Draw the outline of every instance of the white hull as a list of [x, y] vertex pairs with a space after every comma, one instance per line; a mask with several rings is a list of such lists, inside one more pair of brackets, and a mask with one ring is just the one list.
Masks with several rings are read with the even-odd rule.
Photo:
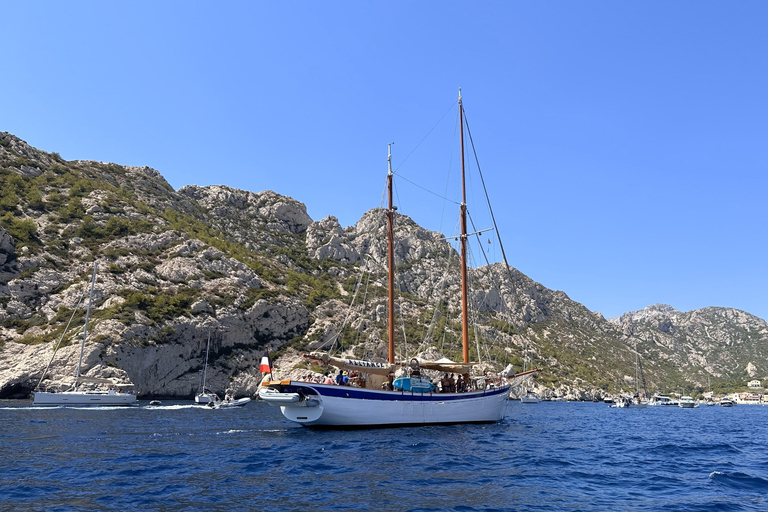
[[288, 404], [269, 393], [260, 393], [260, 398], [271, 405], [280, 407], [283, 414], [287, 419], [306, 426], [327, 427], [369, 427], [469, 423], [491, 423], [503, 420], [508, 392], [508, 386], [481, 392], [438, 394], [382, 391], [348, 387], [291, 382], [283, 387], [285, 395], [300, 394], [303, 398], [298, 402]]
[[207, 404], [216, 401], [218, 397], [214, 395], [210, 394], [201, 394], [195, 396], [195, 402], [199, 404]]
[[130, 405], [136, 403], [136, 395], [127, 393], [112, 393], [97, 391], [92, 392], [60, 392], [56, 393], [48, 392], [34, 392], [33, 405], [103, 405], [107, 406]]
[[242, 407], [249, 403], [251, 399], [247, 397], [236, 400], [226, 401], [220, 401], [216, 403], [215, 407], [216, 409], [225, 408], [229, 408]]
[[521, 403], [529, 404], [533, 404], [541, 402], [541, 399], [537, 397], [533, 397], [528, 396], [520, 398]]

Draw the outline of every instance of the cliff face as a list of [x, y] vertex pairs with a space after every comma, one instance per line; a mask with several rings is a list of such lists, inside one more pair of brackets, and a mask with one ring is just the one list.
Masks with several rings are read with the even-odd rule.
[[719, 378], [739, 378], [745, 381], [754, 378], [764, 379], [768, 373], [768, 322], [743, 311], [730, 308], [712, 307], [682, 313], [667, 305], [652, 305], [640, 311], [626, 313], [610, 321], [620, 328], [625, 338], [635, 340], [658, 359], [670, 363], [703, 386], [707, 376]]
[[[155, 169], [85, 161], [69, 161], [33, 148], [12, 135], [0, 131], [0, 398], [29, 396], [59, 341], [62, 345], [48, 372], [53, 380], [73, 379], [90, 280], [95, 263], [99, 264], [84, 364], [85, 374], [132, 382], [141, 396], [191, 397], [197, 389], [208, 335], [213, 339], [207, 384], [216, 391], [252, 394], [259, 383], [258, 363], [265, 349], [287, 355], [277, 361], [282, 377], [309, 371], [295, 359], [296, 351], [330, 346], [356, 357], [384, 358], [386, 265], [385, 216], [381, 208], [366, 212], [354, 226], [342, 227], [334, 216], [313, 222], [302, 203], [270, 191], [254, 193], [223, 186], [186, 186], [175, 192]], [[764, 321], [741, 311], [713, 308], [684, 313], [656, 305], [609, 321], [572, 300], [564, 293], [547, 289], [513, 268], [496, 264], [471, 270], [471, 300], [474, 305], [473, 358], [502, 367], [511, 361], [520, 370], [526, 353], [529, 365], [547, 368], [536, 380], [543, 391], [585, 398], [630, 387], [627, 375], [634, 375], [634, 346], [641, 353], [648, 382], [657, 389], [702, 385], [708, 375], [725, 380], [767, 374], [768, 330]], [[428, 351], [459, 359], [459, 285], [457, 254], [441, 234], [425, 230], [406, 216], [396, 215], [398, 345], [402, 358]]]

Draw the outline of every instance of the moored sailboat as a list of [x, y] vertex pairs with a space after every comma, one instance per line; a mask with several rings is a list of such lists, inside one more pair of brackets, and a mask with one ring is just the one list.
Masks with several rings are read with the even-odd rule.
[[[463, 139], [463, 109], [460, 95], [459, 108], [461, 131], [461, 169], [462, 187], [460, 251], [461, 259], [462, 362], [442, 361], [424, 361], [414, 358], [406, 365], [395, 360], [394, 275], [394, 226], [395, 208], [393, 204], [391, 150], [388, 155], [387, 194], [388, 200], [387, 216], [388, 318], [388, 362], [375, 362], [351, 359], [333, 358], [326, 354], [310, 354], [309, 358], [344, 369], [356, 370], [389, 379], [384, 389], [378, 389], [294, 381], [271, 381], [263, 385], [258, 396], [270, 405], [279, 406], [287, 419], [309, 427], [369, 427], [469, 423], [490, 423], [502, 420], [510, 387], [506, 383], [480, 386], [461, 392], [449, 388], [437, 393], [433, 384], [422, 376], [421, 371], [429, 369], [463, 376], [463, 382], [470, 382], [470, 374], [473, 364], [469, 360], [467, 249], [467, 223]], [[394, 373], [398, 366], [406, 366], [407, 373], [396, 379]]]
[[220, 400], [218, 396], [206, 387], [206, 377], [210, 345], [210, 332], [209, 330], [204, 362], [198, 392], [195, 397], [195, 402], [199, 404], [205, 404], [214, 403]]
[[[97, 405], [104, 406], [131, 405], [136, 402], [136, 396], [131, 390], [133, 384], [121, 384], [105, 378], [88, 377], [81, 375], [84, 347], [87, 336], [89, 320], [98, 265], [95, 264], [89, 296], [89, 300], [81, 342], [80, 352], [74, 384], [70, 388], [63, 390], [49, 386], [46, 390], [41, 387], [47, 375], [50, 364], [45, 369], [38, 385], [33, 393], [33, 405], [44, 405], [48, 406], [65, 405]], [[99, 388], [85, 389], [81, 386], [85, 383], [107, 385], [108, 389]]]
[[[621, 408], [646, 408], [648, 405], [648, 401], [641, 400], [639, 391], [639, 381], [642, 374], [639, 358], [639, 354], [637, 351], [637, 344], [635, 343], [634, 348], [636, 362], [635, 381], [636, 391], [633, 397], [627, 396], [621, 396], [612, 407]], [[647, 389], [646, 391], [646, 398], [647, 396]], [[644, 377], [643, 382], [645, 383]]]

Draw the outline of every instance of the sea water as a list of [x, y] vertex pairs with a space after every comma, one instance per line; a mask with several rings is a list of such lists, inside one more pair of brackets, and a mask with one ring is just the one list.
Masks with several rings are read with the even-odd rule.
[[278, 409], [256, 401], [243, 408], [214, 410], [181, 402], [114, 408], [39, 408], [22, 401], [0, 401], [0, 511], [119, 511], [142, 510], [183, 511], [308, 511], [580, 511], [603, 510], [650, 511], [768, 511], [768, 408], [761, 406], [619, 409], [596, 403], [528, 403], [508, 402], [505, 420], [496, 424], [337, 431], [315, 431], [284, 421]]

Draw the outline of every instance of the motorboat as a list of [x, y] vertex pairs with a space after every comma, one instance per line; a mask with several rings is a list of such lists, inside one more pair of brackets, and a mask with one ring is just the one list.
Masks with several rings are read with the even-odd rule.
[[248, 404], [251, 400], [251, 398], [246, 397], [238, 399], [228, 397], [223, 400], [219, 400], [214, 402], [210, 402], [208, 406], [215, 409], [221, 409], [243, 407]]
[[670, 398], [669, 396], [656, 394], [652, 398], [649, 405], [654, 406], [678, 406], [678, 401]]

